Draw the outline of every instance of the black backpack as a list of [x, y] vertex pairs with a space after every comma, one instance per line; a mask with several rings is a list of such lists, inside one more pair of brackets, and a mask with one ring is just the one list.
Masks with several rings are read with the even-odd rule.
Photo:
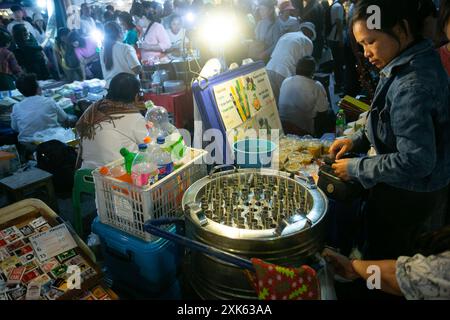
[[38, 145], [36, 150], [37, 162], [37, 167], [50, 173], [53, 175], [53, 181], [56, 193], [62, 193], [71, 192], [74, 184], [74, 177], [77, 155], [75, 149], [58, 140], [51, 140], [46, 142], [45, 142]]

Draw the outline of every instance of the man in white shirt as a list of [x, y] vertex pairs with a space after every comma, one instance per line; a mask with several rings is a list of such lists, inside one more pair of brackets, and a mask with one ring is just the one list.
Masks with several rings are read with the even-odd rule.
[[279, 24], [283, 34], [284, 33], [295, 32], [300, 30], [300, 25], [299, 21], [296, 17], [292, 16], [292, 14], [295, 9], [290, 0], [286, 1], [282, 1], [279, 5], [278, 7], [279, 9], [279, 14], [277, 23]]
[[283, 81], [280, 92], [279, 105], [279, 113], [285, 132], [304, 135], [307, 134], [318, 136], [324, 128], [332, 119], [328, 119], [333, 115], [325, 90], [321, 83], [312, 79], [316, 66], [314, 58], [310, 56], [306, 56], [298, 61], [296, 68], [296, 75], [288, 78]]
[[7, 25], [7, 29], [10, 34], [12, 34], [12, 30], [15, 25], [19, 24], [23, 24], [29, 33], [32, 34], [35, 39], [39, 39], [39, 34], [35, 28], [27, 21], [23, 20], [24, 14], [23, 8], [18, 5], [14, 5], [10, 8], [13, 13], [13, 16], [14, 20]]
[[[302, 31], [287, 33], [282, 36], [278, 41], [272, 54], [271, 58], [266, 67], [273, 92], [277, 102], [279, 97], [280, 89], [283, 80], [295, 74], [296, 65], [299, 59], [306, 56], [312, 55], [313, 49], [313, 43], [312, 41], [315, 37], [314, 28], [313, 24], [302, 24]], [[306, 36], [303, 30], [308, 33], [310, 37]]]
[[32, 143], [34, 134], [38, 132], [51, 128], [55, 128], [68, 125], [70, 122], [74, 122], [74, 118], [66, 114], [62, 108], [57, 105], [53, 99], [41, 96], [41, 89], [34, 74], [25, 74], [17, 79], [16, 84], [17, 88], [26, 98], [13, 106], [13, 110], [11, 114], [11, 128], [19, 133], [18, 137], [19, 143]]
[[90, 15], [90, 9], [86, 2], [81, 5], [80, 27], [81, 33], [86, 36], [88, 36], [96, 29], [96, 25], [94, 20]]
[[343, 84], [343, 76], [345, 60], [344, 59], [344, 32], [345, 12], [343, 4], [347, 0], [334, 0], [330, 8], [330, 22], [332, 27], [329, 35], [328, 36], [328, 43], [332, 51], [334, 60], [335, 86], [335, 92], [341, 92]]

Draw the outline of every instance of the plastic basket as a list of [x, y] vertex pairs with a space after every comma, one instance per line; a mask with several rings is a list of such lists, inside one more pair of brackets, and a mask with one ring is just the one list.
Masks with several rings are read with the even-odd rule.
[[[148, 220], [169, 217], [177, 217], [182, 214], [181, 205], [183, 195], [189, 186], [207, 174], [207, 168], [205, 162], [201, 159], [208, 153], [203, 150], [193, 149], [189, 149], [191, 156], [189, 161], [179, 168], [153, 185], [147, 187], [141, 188], [108, 176], [101, 175], [98, 168], [93, 171], [95, 186], [97, 211], [101, 222], [123, 231], [146, 241], [153, 241], [155, 237], [144, 231], [144, 223]], [[112, 162], [106, 166], [111, 168], [124, 164], [123, 159]]]

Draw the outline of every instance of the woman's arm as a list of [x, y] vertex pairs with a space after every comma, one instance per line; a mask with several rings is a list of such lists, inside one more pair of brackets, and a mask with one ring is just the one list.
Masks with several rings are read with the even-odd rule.
[[367, 189], [379, 183], [398, 183], [428, 176], [433, 170], [437, 161], [434, 121], [432, 117], [433, 105], [428, 101], [435, 101], [435, 97], [424, 88], [415, 86], [400, 88], [393, 97], [390, 111], [386, 111], [380, 117], [380, 121], [385, 120], [387, 125], [391, 125], [392, 131], [395, 138], [395, 145], [397, 152], [358, 159], [351, 159], [348, 166], [349, 176], [356, 179]]
[[322, 254], [326, 260], [333, 268], [335, 273], [344, 278], [350, 280], [354, 280], [360, 278], [367, 280], [374, 273], [368, 272], [369, 267], [378, 267], [380, 271], [380, 280], [381, 290], [394, 295], [403, 295], [399, 287], [396, 276], [396, 260], [365, 261], [363, 260], [352, 260], [328, 248], [323, 251]]
[[352, 260], [351, 263], [354, 271], [362, 278], [366, 280], [373, 275], [372, 273], [368, 273], [369, 267], [376, 267], [380, 269], [380, 274], [381, 290], [390, 294], [402, 296], [403, 295], [400, 289], [396, 276], [396, 260], [364, 261], [366, 260]]

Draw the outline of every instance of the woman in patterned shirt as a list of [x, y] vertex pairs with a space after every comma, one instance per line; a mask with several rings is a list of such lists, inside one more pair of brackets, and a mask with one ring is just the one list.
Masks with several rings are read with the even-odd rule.
[[14, 83], [16, 76], [20, 74], [22, 70], [18, 64], [16, 59], [14, 55], [8, 48], [12, 40], [10, 35], [0, 30], [0, 91], [4, 91], [13, 90], [16, 88]]

